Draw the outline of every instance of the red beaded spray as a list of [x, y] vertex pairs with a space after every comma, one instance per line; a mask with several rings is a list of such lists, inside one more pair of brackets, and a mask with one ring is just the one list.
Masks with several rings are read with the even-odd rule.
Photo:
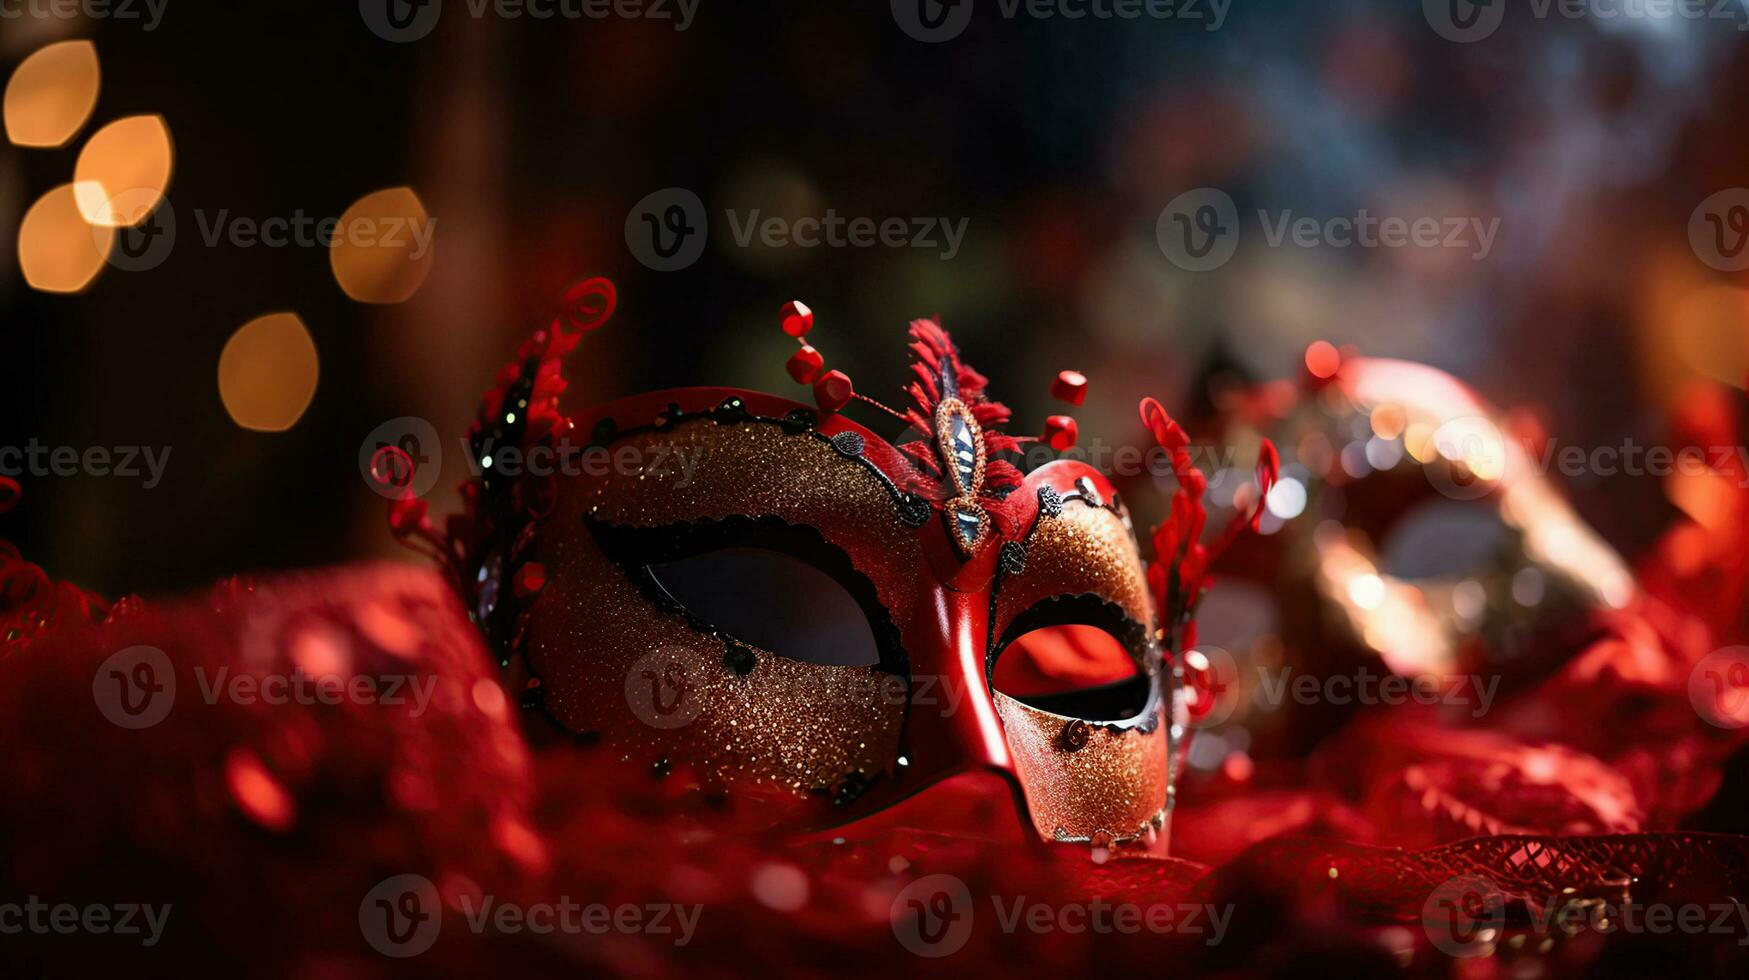
[[[823, 353], [805, 339], [816, 323], [812, 309], [798, 299], [785, 304], [780, 313], [780, 325], [785, 334], [797, 340], [800, 349], [786, 361], [786, 372], [799, 384], [812, 385], [817, 406], [823, 411], [835, 413], [843, 410], [850, 402], [856, 400], [927, 432], [933, 430], [932, 413], [941, 396], [938, 381], [941, 364], [949, 359], [960, 365], [951, 342], [936, 320], [916, 320], [911, 327], [915, 368], [920, 379], [907, 389], [922, 410], [902, 413], [856, 391], [850, 377], [841, 370], [826, 371]], [[1078, 442], [1078, 423], [1069, 415], [1054, 415], [1047, 418], [1043, 433], [1037, 437], [1003, 437], [1014, 441], [1015, 447], [1030, 442], [1041, 442], [1058, 452], [1071, 450]], [[1051, 397], [1077, 408], [1086, 402], [1087, 378], [1078, 371], [1061, 371], [1050, 387]], [[975, 388], [981, 391], [985, 383], [980, 376]], [[1008, 421], [1005, 413], [997, 425]], [[935, 387], [919, 389], [918, 384]], [[991, 424], [982, 418], [980, 424]]]
[[[814, 326], [814, 314], [805, 303], [791, 300], [780, 312], [780, 326], [800, 347], [786, 362], [786, 371], [800, 384], [812, 384], [817, 406], [825, 413], [839, 413], [852, 401], [861, 401], [907, 424], [910, 429], [925, 436], [898, 446], [918, 473], [911, 487], [948, 516], [952, 539], [969, 558], [993, 538], [1006, 495], [1021, 484], [1022, 472], [999, 454], [1017, 453], [1025, 443], [1040, 442], [1061, 453], [1074, 447], [1079, 436], [1076, 421], [1067, 415], [1050, 416], [1040, 437], [1016, 437], [1001, 431], [1011, 417], [1006, 405], [986, 398], [987, 379], [963, 362], [949, 336], [935, 319], [916, 320], [910, 326], [913, 380], [906, 388], [913, 407], [902, 413], [856, 391], [850, 377], [841, 370], [826, 370], [824, 355], [805, 339]], [[1087, 380], [1078, 372], [1064, 371], [1050, 387], [1054, 397], [1074, 406], [1085, 401]]]

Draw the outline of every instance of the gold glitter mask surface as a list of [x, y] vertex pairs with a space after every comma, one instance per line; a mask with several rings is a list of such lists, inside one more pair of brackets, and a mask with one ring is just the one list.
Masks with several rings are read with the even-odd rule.
[[[1039, 507], [1003, 510], [1003, 545], [971, 550], [923, 496], [894, 482], [896, 448], [841, 416], [824, 416], [779, 398], [725, 389], [690, 389], [615, 403], [578, 420], [598, 467], [558, 481], [524, 556], [546, 570], [516, 645], [542, 712], [560, 727], [660, 776], [683, 765], [720, 791], [781, 802], [775, 821], [818, 827], [854, 819], [961, 771], [994, 770], [1009, 779], [1041, 837], [1109, 845], [1154, 843], [1164, 824], [1173, 751], [1165, 715], [1171, 671], [1162, 670], [1145, 576], [1129, 523], [1108, 482], [1079, 464], [1049, 464], [1007, 492]], [[997, 540], [997, 515], [967, 494], [989, 540]]]
[[1086, 841], [1102, 846], [1138, 841], [1154, 843], [1163, 829], [1170, 801], [1169, 778], [1174, 754], [1168, 726], [1162, 724], [1162, 663], [1153, 635], [1146, 578], [1128, 518], [1108, 487], [1073, 464], [1053, 464], [1033, 475], [1044, 489], [1039, 519], [1028, 539], [1024, 567], [1001, 578], [993, 594], [993, 692], [1036, 831], [1042, 836], [1060, 841]]
[[1005, 576], [996, 592], [995, 630], [999, 634], [1010, 627], [1018, 616], [1040, 603], [1060, 597], [1089, 596], [1115, 608], [1111, 610], [1139, 628], [1150, 620], [1146, 578], [1129, 521], [1115, 506], [1099, 498], [1090, 481], [1066, 494], [1052, 494], [1026, 543], [1026, 567], [1021, 573]]
[[1164, 828], [1170, 800], [1169, 778], [1170, 746], [1165, 728], [1153, 720], [1125, 725], [1100, 725], [1038, 709], [998, 692], [995, 697], [1025, 790], [1033, 825], [1041, 836], [1060, 841], [1085, 841], [1101, 846], [1139, 841], [1154, 843]]
[[[566, 485], [548, 522], [555, 530], [541, 545], [552, 579], [530, 619], [526, 652], [549, 714], [569, 731], [601, 733], [617, 753], [659, 767], [683, 762], [727, 786], [766, 787], [847, 801], [894, 766], [905, 709], [902, 653], [892, 621], [916, 601], [911, 582], [857, 567], [848, 554], [873, 547], [897, 556], [917, 550], [915, 531], [899, 522], [890, 488], [825, 438], [769, 421], [698, 416], [612, 440], [612, 473]], [[860, 597], [860, 603], [840, 603], [835, 613], [866, 618], [862, 625], [872, 646], [872, 662], [832, 663], [845, 644], [786, 655], [700, 614], [691, 598], [706, 604], [732, 587], [760, 586], [760, 581], [733, 580], [736, 568], [701, 570], [730, 578], [700, 582], [684, 565], [722, 552], [747, 552], [828, 570], [824, 582]], [[794, 622], [794, 609], [743, 608], [744, 614]], [[741, 570], [772, 573], [768, 565], [742, 563]]]

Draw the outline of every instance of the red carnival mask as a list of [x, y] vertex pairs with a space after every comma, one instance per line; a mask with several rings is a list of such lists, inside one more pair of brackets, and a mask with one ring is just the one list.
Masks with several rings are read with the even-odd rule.
[[[1029, 441], [1002, 432], [1010, 416], [934, 321], [913, 322], [911, 408], [901, 414], [861, 396], [804, 341], [788, 369], [815, 390], [816, 407], [756, 392], [702, 386], [640, 395], [567, 416], [559, 414], [560, 359], [613, 310], [612, 284], [593, 279], [568, 296], [571, 312], [531, 339], [486, 399], [470, 440], [482, 475], [464, 486], [468, 512], [436, 534], [419, 500], [398, 500], [392, 519], [398, 534], [438, 551], [525, 702], [564, 732], [662, 776], [684, 766], [710, 791], [782, 801], [781, 822], [807, 828], [855, 819], [962, 771], [993, 771], [1007, 778], [1039, 835], [1049, 839], [1162, 850], [1182, 744], [1184, 699], [1173, 663], [1204, 583], [1200, 475], [1189, 465], [1180, 431], [1150, 399], [1142, 417], [1174, 460], [1181, 484], [1153, 572], [1143, 566], [1126, 509], [1106, 477], [1082, 463], [1057, 459], [1025, 475], [1006, 459]], [[840, 413], [856, 400], [903, 420], [913, 438], [895, 445]], [[1074, 420], [1052, 418], [1044, 440], [1059, 450], [1074, 444]], [[800, 342], [814, 319], [803, 305], [789, 305], [783, 327]], [[1065, 371], [1058, 395], [1078, 405], [1085, 381]]]

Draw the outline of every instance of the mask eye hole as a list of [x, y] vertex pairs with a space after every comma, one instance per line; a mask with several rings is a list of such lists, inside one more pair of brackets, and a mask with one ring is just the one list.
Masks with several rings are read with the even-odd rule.
[[1511, 529], [1504, 524], [1497, 510], [1486, 503], [1433, 500], [1416, 505], [1396, 519], [1385, 531], [1379, 548], [1382, 570], [1399, 578], [1421, 580], [1463, 576], [1498, 566], [1502, 555], [1510, 554], [1513, 544]]
[[815, 529], [772, 517], [738, 517], [650, 527], [618, 525], [592, 520], [586, 522], [597, 544], [653, 602], [686, 616], [695, 630], [720, 633], [736, 642], [803, 663], [831, 666], [875, 666], [887, 673], [904, 674], [907, 662], [897, 629], [870, 580], [857, 570], [847, 554]]
[[1018, 618], [1010, 628], [992, 671], [992, 687], [1002, 694], [1040, 710], [1089, 721], [1110, 722], [1132, 719], [1146, 711], [1154, 688], [1146, 669], [1145, 630], [1110, 606], [1096, 601], [1050, 600]]
[[747, 644], [800, 662], [832, 666], [876, 666], [882, 658], [867, 616], [855, 598], [827, 572], [785, 553], [754, 547], [727, 547], [646, 566], [657, 587], [691, 616]]

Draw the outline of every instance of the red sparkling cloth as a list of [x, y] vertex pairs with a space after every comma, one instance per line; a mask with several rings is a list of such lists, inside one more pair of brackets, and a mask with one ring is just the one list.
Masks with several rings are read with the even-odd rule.
[[[1034, 841], [1000, 782], [966, 778], [843, 830], [800, 837], [759, 830], [753, 806], [709, 794], [683, 769], [660, 777], [620, 765], [603, 749], [529, 735], [462, 607], [438, 573], [396, 565], [337, 568], [255, 582], [228, 581], [192, 598], [110, 605], [48, 577], [8, 548], [0, 554], [0, 825], [5, 827], [5, 900], [170, 904], [162, 940], [149, 948], [121, 936], [8, 934], [0, 960], [14, 974], [209, 969], [301, 977], [506, 973], [665, 976], [781, 971], [804, 974], [1071, 975], [1127, 969], [1261, 975], [1290, 970], [1347, 974], [1571, 972], [1603, 966], [1662, 973], [1742, 970], [1749, 916], [1731, 933], [1551, 931], [1547, 911], [1580, 903], [1728, 905], [1749, 892], [1749, 837], [1693, 831], [1710, 800], [1741, 798], [1738, 731], [1707, 723], [1689, 699], [1694, 665], [1738, 631], [1741, 601], [1685, 605], [1668, 593], [1597, 624], [1598, 638], [1545, 678], [1507, 693], [1483, 722], [1457, 725], [1408, 709], [1374, 709], [1298, 759], [1234, 768], [1182, 788], [1171, 861], [1121, 859]], [[562, 903], [699, 908], [690, 932], [539, 933], [480, 917], [485, 901], [525, 909]], [[1441, 886], [1466, 875], [1486, 879], [1509, 904], [1498, 951], [1477, 959], [1450, 959], [1424, 918]], [[405, 874], [433, 884], [439, 928], [429, 947], [402, 959], [371, 943], [372, 891]], [[947, 955], [918, 955], [909, 889], [947, 875], [970, 896]], [[141, 649], [161, 651], [176, 692], [162, 719], [140, 728], [117, 723], [107, 688], [140, 678]], [[266, 699], [269, 677], [369, 677], [369, 697]], [[1088, 928], [1122, 907], [1168, 910], [1173, 928]], [[1742, 831], [1739, 812], [1703, 825]]]

